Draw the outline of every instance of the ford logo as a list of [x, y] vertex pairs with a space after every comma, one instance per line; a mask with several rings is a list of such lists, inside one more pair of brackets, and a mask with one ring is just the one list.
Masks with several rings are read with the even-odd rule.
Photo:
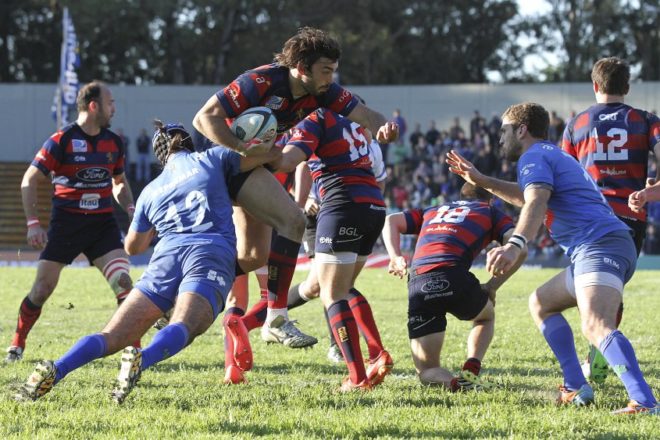
[[87, 168], [80, 170], [76, 173], [77, 178], [84, 182], [90, 183], [94, 183], [104, 181], [110, 177], [109, 171], [105, 168], [96, 167], [94, 168]]
[[443, 279], [437, 278], [433, 278], [423, 283], [425, 284], [421, 287], [421, 291], [425, 293], [441, 292], [447, 289], [450, 285], [449, 281]]

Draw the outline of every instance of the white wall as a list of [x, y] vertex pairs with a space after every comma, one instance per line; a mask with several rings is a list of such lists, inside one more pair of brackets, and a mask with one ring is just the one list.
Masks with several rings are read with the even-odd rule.
[[[416, 121], [420, 123], [424, 131], [428, 128], [430, 120], [435, 120], [439, 129], [449, 127], [454, 116], [459, 116], [466, 130], [474, 110], [478, 109], [488, 120], [494, 112], [499, 114], [510, 104], [526, 101], [540, 102], [549, 110], [556, 110], [560, 116], [567, 117], [573, 110], [578, 111], [594, 103], [590, 83], [561, 83], [563, 84], [479, 85], [378, 86], [360, 86], [349, 88], [363, 97], [369, 106], [380, 111], [389, 118], [394, 108], [399, 108], [406, 119], [410, 131]], [[55, 86], [51, 84], [0, 84], [0, 124], [3, 134], [3, 142], [0, 146], [0, 161], [30, 161], [42, 143], [56, 129], [51, 114], [51, 107]], [[111, 89], [116, 100], [116, 112], [113, 122], [113, 128], [122, 128], [131, 141], [130, 149], [131, 157], [135, 158], [135, 140], [141, 128], [146, 128], [151, 133], [153, 117], [158, 117], [169, 122], [180, 122], [189, 127], [195, 113], [218, 88], [211, 86], [124, 86], [112, 85]], [[626, 100], [630, 104], [647, 110], [660, 109], [660, 82], [632, 84], [632, 91]]]

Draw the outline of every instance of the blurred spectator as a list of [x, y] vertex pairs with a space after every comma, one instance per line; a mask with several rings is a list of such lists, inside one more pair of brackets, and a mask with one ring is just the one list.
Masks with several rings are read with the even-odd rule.
[[152, 155], [151, 150], [151, 141], [147, 133], [146, 129], [143, 128], [140, 133], [136, 141], [137, 151], [136, 176], [136, 180], [142, 183], [148, 183], [151, 179], [151, 159]]
[[395, 109], [393, 113], [393, 117], [392, 122], [394, 122], [398, 125], [399, 129], [399, 137], [396, 143], [401, 143], [401, 144], [405, 143], [405, 136], [407, 132], [407, 127], [405, 119], [401, 115], [400, 109]]
[[410, 146], [414, 146], [418, 144], [420, 138], [424, 137], [424, 135], [421, 130], [421, 124], [417, 123], [416, 122], [414, 131], [410, 134], [409, 140]]
[[489, 138], [493, 151], [498, 151], [499, 147], [499, 143], [500, 131], [502, 122], [498, 114], [494, 113], [491, 120], [488, 124], [487, 129]]
[[565, 124], [564, 120], [560, 117], [559, 117], [555, 111], [551, 111], [550, 122], [548, 132], [548, 139], [551, 141], [556, 143], [560, 141], [563, 135]]
[[453, 124], [450, 128], [449, 131], [449, 136], [450, 136], [452, 140], [454, 140], [458, 139], [461, 134], [465, 138], [465, 132], [460, 123], [460, 118], [455, 116]]
[[474, 116], [470, 122], [470, 140], [474, 140], [476, 135], [480, 132], [485, 125], [485, 120], [481, 116], [478, 110], [474, 110]]
[[430, 127], [425, 136], [426, 140], [429, 144], [435, 144], [441, 133], [437, 130], [435, 121], [431, 120], [433, 121], [430, 121]]

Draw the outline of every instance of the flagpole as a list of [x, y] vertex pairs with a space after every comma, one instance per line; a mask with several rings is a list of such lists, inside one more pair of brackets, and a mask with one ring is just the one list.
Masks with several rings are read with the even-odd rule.
[[60, 63], [60, 71], [57, 88], [57, 96], [56, 100], [57, 106], [57, 112], [56, 116], [57, 130], [61, 128], [63, 124], [63, 119], [62, 115], [63, 109], [62, 95], [63, 91], [64, 72], [66, 68], [67, 38], [68, 8], [64, 6], [63, 10], [62, 27], [62, 41]]

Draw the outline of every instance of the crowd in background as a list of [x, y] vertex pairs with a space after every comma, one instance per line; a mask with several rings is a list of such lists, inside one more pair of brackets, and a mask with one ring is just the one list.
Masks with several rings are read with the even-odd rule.
[[[487, 119], [476, 110], [468, 124], [464, 126], [459, 117], [454, 117], [451, 127], [437, 127], [434, 120], [424, 130], [418, 122], [410, 130], [401, 112], [395, 109], [392, 119], [399, 124], [401, 136], [398, 142], [382, 146], [388, 172], [385, 190], [385, 197], [389, 212], [397, 212], [405, 209], [427, 207], [431, 205], [459, 199], [459, 192], [464, 180], [449, 171], [444, 159], [447, 152], [453, 149], [471, 161], [482, 173], [512, 182], [517, 180], [515, 164], [502, 158], [499, 149], [499, 132], [501, 125], [501, 118], [496, 113]], [[660, 254], [660, 203], [651, 203], [648, 207], [649, 219], [646, 242], [643, 252], [647, 254]], [[553, 258], [560, 256], [563, 252], [544, 229], [529, 247], [530, 257]], [[549, 140], [559, 145], [567, 121], [552, 111], [550, 119]], [[496, 198], [493, 202], [516, 220], [518, 210]], [[649, 163], [649, 176], [655, 176], [655, 158], [650, 154]], [[415, 242], [410, 238], [402, 244], [410, 252]]]

